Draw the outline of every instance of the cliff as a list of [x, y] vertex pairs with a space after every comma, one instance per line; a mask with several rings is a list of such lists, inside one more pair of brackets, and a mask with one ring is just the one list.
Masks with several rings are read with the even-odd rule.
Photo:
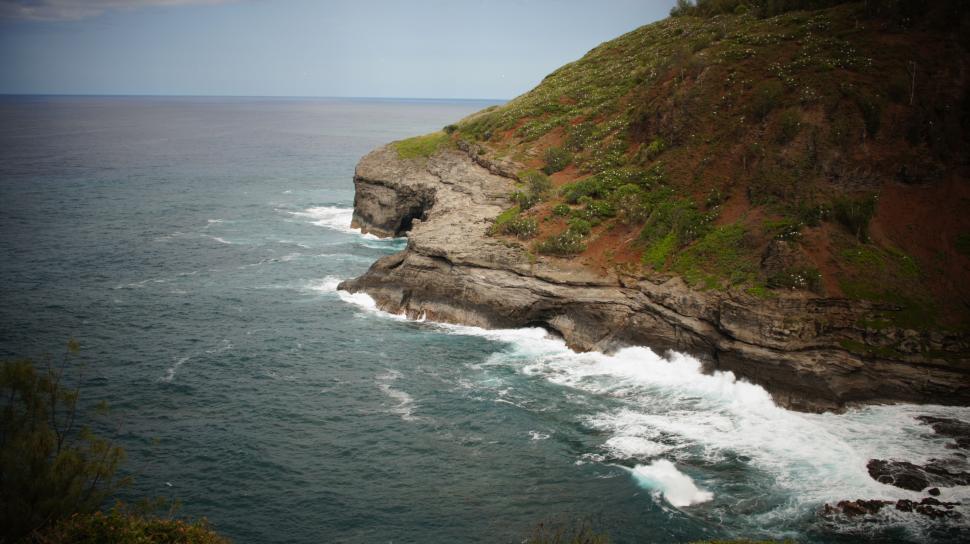
[[[918, 351], [927, 344], [936, 352], [958, 354], [969, 350], [966, 336], [900, 330], [868, 330], [857, 326], [861, 316], [873, 311], [873, 304], [787, 293], [767, 300], [741, 292], [697, 291], [676, 276], [660, 280], [615, 273], [600, 275], [568, 259], [532, 255], [525, 248], [488, 235], [495, 217], [508, 205], [507, 197], [516, 181], [494, 174], [460, 150], [446, 149], [422, 161], [401, 159], [392, 145], [366, 155], [357, 166], [354, 222], [366, 232], [401, 234], [403, 225], [410, 225], [406, 250], [379, 260], [362, 277], [341, 283], [339, 289], [370, 294], [386, 311], [440, 321], [494, 328], [540, 326], [560, 335], [577, 350], [608, 350], [625, 345], [647, 345], [658, 351], [673, 349], [699, 356], [710, 370], [727, 370], [767, 388], [779, 403], [801, 410], [838, 409], [847, 403], [903, 401], [970, 404], [970, 360], [927, 357]], [[897, 358], [861, 356], [843, 348], [844, 342], [883, 343], [898, 340], [913, 352]]]
[[966, 15], [950, 2], [932, 2], [923, 14], [872, 12], [868, 3], [827, 2], [836, 7], [759, 17], [742, 9], [671, 18], [624, 35], [549, 75], [538, 87], [503, 106], [489, 108], [434, 134], [390, 144], [365, 156], [356, 169], [354, 226], [381, 236], [408, 236], [407, 250], [379, 260], [364, 276], [341, 284], [342, 289], [367, 292], [387, 311], [485, 327], [541, 326], [564, 337], [575, 350], [608, 350], [632, 344], [686, 352], [702, 358], [708, 370], [728, 370], [767, 388], [781, 405], [808, 410], [838, 409], [850, 403], [901, 401], [970, 404], [970, 206], [968, 143], [970, 124]]

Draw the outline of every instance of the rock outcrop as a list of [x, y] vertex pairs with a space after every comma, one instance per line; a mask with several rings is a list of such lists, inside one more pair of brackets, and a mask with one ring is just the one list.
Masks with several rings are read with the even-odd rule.
[[[781, 405], [804, 410], [836, 410], [853, 403], [897, 401], [970, 404], [970, 342], [966, 336], [893, 329], [870, 330], [857, 325], [865, 313], [881, 309], [870, 303], [824, 298], [796, 291], [765, 300], [740, 291], [698, 291], [676, 277], [654, 278], [621, 273], [597, 274], [570, 260], [533, 255], [523, 244], [489, 236], [488, 231], [495, 217], [511, 205], [506, 199], [514, 184], [511, 165], [494, 165], [467, 148], [442, 150], [426, 159], [400, 159], [393, 146], [385, 146], [366, 155], [356, 168], [354, 226], [380, 236], [408, 235], [407, 249], [379, 260], [363, 276], [341, 283], [340, 289], [366, 292], [386, 311], [448, 322], [488, 327], [541, 326], [563, 337], [573, 349], [607, 351], [626, 345], [646, 345], [659, 352], [670, 349], [689, 353], [703, 360], [708, 371], [728, 371], [767, 388]], [[882, 355], [878, 347], [906, 338], [912, 350]]]

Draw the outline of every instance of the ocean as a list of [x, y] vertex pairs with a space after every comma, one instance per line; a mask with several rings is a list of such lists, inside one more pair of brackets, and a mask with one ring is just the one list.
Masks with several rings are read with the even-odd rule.
[[[350, 229], [354, 165], [366, 152], [387, 142], [435, 130], [493, 103], [484, 101], [108, 97], [1, 97], [0, 119], [0, 358], [60, 356], [69, 337], [79, 340], [85, 372], [81, 398], [87, 405], [107, 399], [113, 411], [97, 428], [128, 450], [124, 471], [135, 479], [120, 498], [164, 497], [181, 501], [180, 515], [208, 518], [215, 529], [239, 543], [390, 542], [521, 542], [541, 523], [553, 527], [590, 526], [618, 543], [665, 543], [729, 537], [795, 539], [801, 542], [961, 542], [970, 538], [967, 506], [960, 521], [934, 521], [888, 509], [874, 519], [832, 520], [816, 515], [824, 503], [858, 498], [919, 498], [925, 495], [876, 483], [865, 471], [869, 458], [894, 458], [916, 462], [958, 455], [914, 417], [927, 414], [970, 420], [970, 409], [904, 405], [857, 408], [842, 414], [805, 414], [778, 408], [764, 390], [726, 374], [702, 375], [697, 361], [686, 354], [652, 352], [648, 346], [626, 348], [614, 354], [576, 354], [541, 329], [491, 330], [406, 320], [377, 310], [368, 296], [336, 291], [338, 281], [362, 274], [375, 259], [405, 248], [406, 239], [381, 240]], [[943, 488], [941, 500], [970, 501], [970, 488]]]

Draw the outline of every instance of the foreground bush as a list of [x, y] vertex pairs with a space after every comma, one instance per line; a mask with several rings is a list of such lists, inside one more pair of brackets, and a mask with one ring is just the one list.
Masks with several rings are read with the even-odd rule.
[[[84, 414], [78, 404], [84, 367], [72, 359], [79, 345], [72, 340], [61, 363], [56, 365], [48, 359], [38, 364], [26, 359], [4, 361], [0, 370], [0, 467], [0, 542], [15, 542], [76, 513], [91, 514], [127, 480], [116, 476], [116, 472], [125, 455], [121, 448], [94, 434], [87, 426], [92, 414]], [[97, 410], [102, 414], [106, 412], [106, 405]]]
[[205, 519], [192, 522], [141, 515], [129, 511], [120, 503], [108, 512], [96, 512], [92, 514], [76, 514], [62, 521], [51, 528], [34, 536], [29, 542], [41, 544], [228, 544], [230, 541], [212, 531]]

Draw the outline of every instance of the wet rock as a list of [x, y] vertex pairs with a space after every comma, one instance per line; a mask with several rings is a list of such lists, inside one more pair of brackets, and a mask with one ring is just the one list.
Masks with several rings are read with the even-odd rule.
[[953, 510], [954, 506], [960, 505], [960, 503], [952, 502], [943, 502], [931, 497], [923, 499], [920, 503], [913, 503], [913, 509], [915, 512], [933, 519], [938, 519], [947, 518], [954, 519], [962, 517], [960, 513]]
[[869, 516], [877, 514], [885, 507], [893, 505], [895, 509], [900, 512], [918, 514], [933, 519], [955, 519], [961, 517], [960, 513], [952, 509], [961, 503], [945, 502], [929, 497], [917, 502], [905, 498], [897, 501], [871, 500], [860, 499], [839, 501], [836, 505], [825, 504], [821, 512], [822, 516], [829, 517], [837, 515], [842, 515], [852, 518], [863, 516]]
[[931, 488], [926, 492], [930, 495], [935, 497], [940, 495], [941, 493], [939, 489], [940, 488], [933, 487], [935, 488]]
[[908, 462], [887, 460], [871, 459], [866, 466], [871, 477], [881, 483], [894, 486], [913, 491], [921, 491], [930, 485], [926, 472], [917, 465]]
[[924, 415], [915, 418], [923, 423], [931, 426], [937, 435], [944, 436], [956, 440], [952, 447], [962, 449], [970, 449], [970, 424], [956, 419]]
[[940, 487], [950, 487], [962, 485], [970, 485], [970, 472], [962, 472], [951, 462], [935, 459], [930, 460], [926, 465], [918, 465], [905, 461], [872, 459], [868, 462], [867, 467], [870, 476], [878, 482], [914, 491], [921, 491], [932, 485]]

